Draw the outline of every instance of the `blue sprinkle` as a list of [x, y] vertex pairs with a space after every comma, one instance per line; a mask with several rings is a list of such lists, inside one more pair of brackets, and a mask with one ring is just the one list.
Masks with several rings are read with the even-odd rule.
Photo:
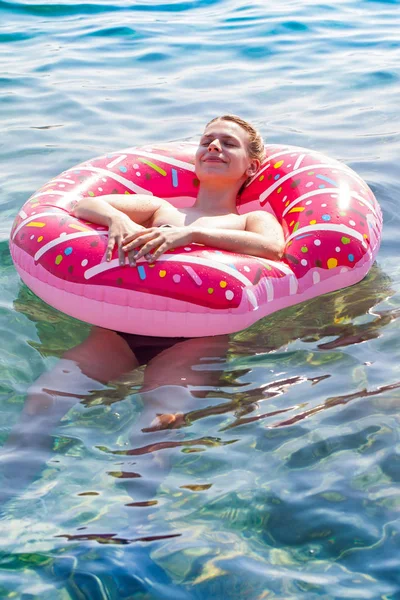
[[141, 265], [137, 267], [137, 268], [139, 275], [139, 276], [141, 280], [145, 280], [146, 278], [146, 274], [144, 266]]
[[316, 177], [329, 183], [337, 187], [338, 185], [335, 181], [326, 176], [319, 174], [317, 174]]
[[64, 254], [68, 256], [69, 255], [73, 252], [73, 248], [72, 247], [68, 247], [64, 250]]
[[178, 174], [176, 169], [172, 168], [171, 170], [172, 174], [172, 181], [173, 187], [178, 187]]
[[324, 189], [326, 186], [323, 184], [322, 184], [318, 186], [319, 188], [320, 189]]
[[354, 256], [353, 254], [349, 254], [348, 257], [349, 261], [352, 262], [354, 261]]
[[128, 172], [127, 171], [127, 167], [123, 166], [119, 166], [119, 170], [124, 173]]
[[278, 174], [274, 176], [274, 180], [278, 180], [280, 178], [280, 174]]
[[323, 216], [322, 214], [322, 219], [325, 221], [329, 221], [331, 220], [331, 216], [328, 214], [324, 214]]

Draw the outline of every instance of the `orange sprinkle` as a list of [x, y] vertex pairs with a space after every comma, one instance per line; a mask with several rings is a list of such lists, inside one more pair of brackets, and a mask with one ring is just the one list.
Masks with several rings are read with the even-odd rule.
[[327, 262], [328, 269], [331, 269], [336, 267], [338, 263], [338, 260], [335, 258], [329, 258]]
[[166, 275], [166, 271], [164, 270], [160, 270], [159, 272], [159, 276], [162, 278], [164, 278]]

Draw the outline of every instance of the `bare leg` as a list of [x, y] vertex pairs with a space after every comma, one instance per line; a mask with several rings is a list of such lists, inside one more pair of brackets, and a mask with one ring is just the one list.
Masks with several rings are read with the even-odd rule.
[[101, 390], [108, 381], [117, 378], [138, 366], [137, 360], [120, 336], [113, 332], [97, 328], [93, 328], [89, 336], [83, 343], [67, 352], [52, 371], [45, 373], [29, 388], [25, 405], [19, 420], [2, 449], [0, 455], [1, 474], [4, 478], [0, 495], [0, 501], [7, 500], [22, 491], [46, 460], [52, 444], [52, 432], [60, 420], [73, 405], [92, 394], [96, 390]]

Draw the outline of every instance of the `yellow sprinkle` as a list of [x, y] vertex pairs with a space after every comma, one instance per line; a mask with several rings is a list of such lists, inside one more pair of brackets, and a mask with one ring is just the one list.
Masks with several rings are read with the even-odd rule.
[[162, 278], [166, 276], [166, 271], [164, 270], [160, 270], [159, 272], [159, 276]]
[[157, 265], [153, 264], [148, 264], [147, 266], [150, 268], [153, 268]]
[[274, 168], [276, 169], [280, 167], [285, 162], [282, 160], [280, 161], [279, 161], [274, 164]]
[[310, 223], [310, 225], [312, 225], [316, 224], [316, 220], [312, 220], [308, 223]]
[[367, 234], [363, 234], [364, 239], [368, 239], [368, 235]]
[[338, 263], [338, 260], [335, 258], [329, 258], [327, 262], [328, 269], [331, 269], [336, 267]]
[[125, 192], [126, 195], [130, 195], [132, 193], [128, 191], [125, 191]]
[[89, 196], [94, 197], [95, 195], [93, 191], [89, 191], [88, 194]]
[[278, 195], [280, 192], [281, 194], [282, 188], [282, 186], [280, 186], [277, 190]]
[[264, 175], [261, 175], [259, 178], [259, 180], [260, 182], [264, 180]]
[[59, 265], [63, 259], [63, 256], [59, 254], [56, 258], [55, 261], [56, 264]]
[[39, 236], [37, 239], [38, 242], [41, 242], [43, 240], [43, 236]]
[[301, 212], [305, 210], [305, 208], [303, 207], [296, 207], [292, 208], [289, 212], [290, 213], [297, 212]]
[[294, 225], [295, 221], [293, 220], [291, 221], [289, 226], [292, 227]]
[[223, 280], [224, 281], [220, 281], [220, 284], [219, 284], [221, 288], [225, 288], [227, 286], [227, 282]]
[[45, 226], [46, 224], [43, 222], [38, 222], [32, 221], [26, 225], [28, 226], [26, 227], [36, 227], [41, 228]]
[[31, 208], [35, 208], [35, 207], [39, 206], [39, 202], [37, 202], [32, 204], [31, 203]]
[[69, 227], [80, 231], [91, 231], [87, 228], [73, 223], [68, 225]]
[[285, 203], [285, 207], [287, 207], [289, 205], [290, 201], [289, 200]]
[[208, 288], [208, 293], [211, 294], [215, 291], [214, 290], [213, 288]]
[[154, 170], [164, 176], [168, 175], [167, 174], [167, 172], [163, 169], [154, 163], [144, 158], [138, 158], [139, 161], [147, 165]]

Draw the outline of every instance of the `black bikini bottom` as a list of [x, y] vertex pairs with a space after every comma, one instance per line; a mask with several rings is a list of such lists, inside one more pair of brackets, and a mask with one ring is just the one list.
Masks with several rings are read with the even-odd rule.
[[162, 352], [167, 349], [172, 347], [178, 343], [185, 341], [188, 338], [178, 337], [173, 338], [161, 337], [143, 336], [121, 332], [117, 332], [127, 343], [138, 361], [140, 366], [145, 365]]

